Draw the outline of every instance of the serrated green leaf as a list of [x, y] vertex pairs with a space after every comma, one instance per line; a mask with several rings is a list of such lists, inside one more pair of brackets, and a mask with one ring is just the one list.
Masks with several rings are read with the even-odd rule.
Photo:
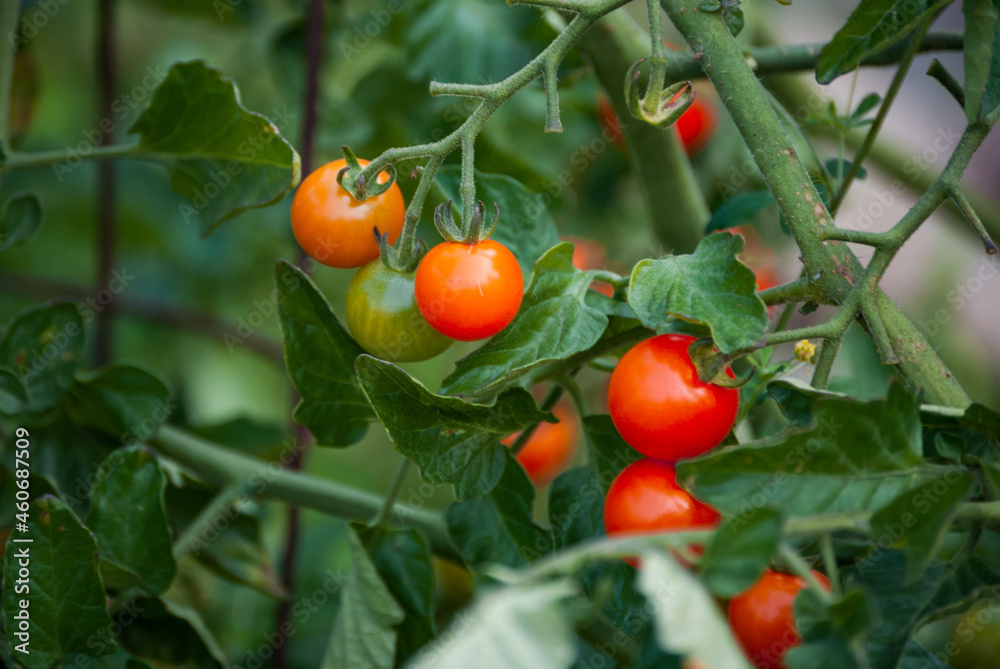
[[729, 198], [713, 212], [712, 216], [706, 228], [706, 235], [717, 231], [750, 223], [765, 209], [775, 204], [773, 196], [767, 189], [739, 193]]
[[292, 383], [302, 398], [294, 412], [294, 419], [313, 434], [319, 445], [348, 446], [360, 440], [375, 417], [357, 383], [354, 368], [355, 359], [364, 352], [336, 317], [326, 299], [311, 280], [299, 269], [284, 261], [279, 261], [275, 268], [275, 282], [279, 294], [278, 311], [285, 349], [286, 364]]
[[490, 492], [449, 506], [446, 515], [450, 536], [467, 565], [476, 566], [487, 562], [517, 568], [549, 552], [553, 546], [550, 531], [535, 524], [532, 517], [535, 495], [534, 486], [509, 450], [505, 454], [503, 475]]
[[872, 669], [897, 667], [915, 631], [930, 619], [945, 611], [952, 612], [964, 610], [977, 599], [997, 594], [1000, 590], [1000, 566], [973, 555], [949, 562], [935, 559], [917, 581], [911, 584], [906, 584], [906, 555], [901, 551], [885, 551], [872, 544], [873, 553], [863, 560], [859, 558], [853, 567], [844, 572], [846, 587], [861, 587], [868, 597], [873, 623], [866, 643]]
[[504, 470], [506, 447], [500, 443], [502, 439], [534, 422], [554, 419], [551, 413], [540, 411], [529, 393], [520, 387], [501, 394], [492, 405], [472, 404], [456, 398], [433, 394], [399, 368], [370, 356], [362, 355], [357, 360], [357, 372], [361, 387], [398, 451], [419, 466], [422, 478], [431, 483], [452, 483], [457, 499], [462, 500], [489, 492], [500, 479]]
[[404, 610], [394, 599], [356, 533], [352, 530], [348, 535], [352, 566], [351, 574], [343, 587], [340, 605], [320, 669], [390, 669], [394, 666], [397, 638], [395, 627], [404, 620]]
[[518, 667], [544, 667], [548, 669], [568, 669], [576, 656], [572, 623], [564, 602], [577, 591], [567, 579], [493, 589], [479, 597], [468, 612], [452, 623], [455, 629], [446, 629], [439, 639], [416, 657], [411, 669], [468, 669], [473, 666], [485, 669], [504, 669]]
[[651, 604], [654, 615], [654, 632], [661, 648], [681, 656], [691, 663], [697, 662], [707, 667], [749, 668], [712, 596], [699, 582], [696, 577], [684, 569], [672, 558], [662, 552], [649, 552], [642, 555], [642, 567], [638, 581], [639, 589], [655, 606]]
[[123, 443], [133, 443], [147, 440], [156, 430], [178, 407], [170, 401], [170, 392], [161, 380], [147, 371], [132, 366], [114, 365], [81, 377], [74, 382], [66, 396], [65, 407], [68, 414], [75, 423], [92, 427], [118, 439]]
[[922, 454], [922, 437], [917, 399], [898, 382], [891, 386], [887, 398], [864, 402], [838, 397], [817, 400], [811, 427], [794, 431], [779, 443], [766, 446], [744, 445], [678, 464], [678, 477], [696, 497], [729, 515], [752, 514], [761, 507], [777, 508], [790, 515], [828, 514], [879, 509], [905, 491], [945, 474], [948, 468], [926, 463]]
[[967, 497], [973, 484], [973, 477], [968, 473], [953, 468], [940, 476], [903, 493], [873, 514], [871, 521], [871, 527], [879, 545], [887, 544], [903, 551], [907, 558], [906, 578], [907, 584], [919, 577], [937, 555], [957, 511], [957, 505]]
[[198, 612], [167, 597], [156, 598], [140, 597], [126, 604], [118, 617], [123, 621], [127, 620], [129, 624], [120, 624], [120, 644], [135, 656], [161, 666], [193, 667], [200, 669], [215, 669], [227, 665], [225, 654]]
[[37, 196], [31, 193], [16, 193], [7, 199], [0, 210], [0, 252], [22, 243], [32, 240], [37, 236], [41, 228], [43, 220], [43, 214], [41, 204]]
[[130, 447], [112, 452], [99, 470], [103, 475], [93, 488], [87, 523], [97, 539], [102, 564], [107, 563], [114, 568], [115, 580], [105, 579], [108, 585], [122, 590], [138, 586], [146, 595], [154, 596], [166, 591], [176, 574], [176, 565], [172, 553], [172, 533], [167, 523], [164, 496], [166, 480], [154, 455], [144, 448]]
[[174, 64], [153, 93], [151, 102], [128, 132], [139, 135], [141, 141], [134, 150], [135, 156], [162, 164], [169, 172], [174, 190], [189, 202], [179, 209], [186, 224], [198, 220], [201, 234], [205, 236], [221, 223], [248, 209], [274, 204], [299, 182], [300, 174], [299, 156], [270, 120], [243, 107], [235, 84], [201, 61]]
[[505, 329], [476, 351], [458, 362], [455, 369], [443, 382], [442, 393], [458, 395], [475, 393], [486, 395], [509, 384], [536, 366], [554, 360], [564, 359], [578, 352], [584, 351], [595, 345], [608, 325], [608, 317], [584, 301], [593, 280], [591, 273], [575, 269], [572, 262], [573, 248], [570, 243], [561, 243], [546, 252], [536, 263], [529, 286], [517, 315]]
[[963, 0], [962, 6], [965, 19], [964, 61], [965, 83], [965, 112], [970, 123], [974, 123], [990, 112], [1000, 100], [1000, 54], [994, 54], [995, 47], [1000, 39], [1000, 0]]
[[34, 413], [48, 410], [57, 405], [73, 382], [73, 375], [84, 348], [85, 340], [82, 320], [75, 306], [67, 302], [31, 307], [19, 313], [9, 324], [0, 344], [0, 366], [13, 370], [26, 388], [29, 400], [24, 410]]
[[723, 525], [716, 531], [699, 564], [703, 581], [717, 595], [724, 598], [730, 598], [751, 586], [770, 563], [781, 537], [782, 519], [780, 514], [770, 509], [760, 509], [751, 517], [738, 516]]
[[548, 510], [554, 545], [558, 548], [563, 548], [604, 534], [603, 523], [603, 506], [604, 498], [611, 483], [620, 471], [640, 457], [619, 435], [608, 415], [590, 415], [583, 420], [584, 431], [590, 453], [587, 465], [567, 470], [554, 480], [550, 489]]
[[382, 527], [372, 528], [356, 523], [352, 526], [393, 598], [403, 610], [405, 618], [396, 628], [397, 636], [395, 666], [401, 666], [407, 661], [422, 647], [436, 636], [434, 567], [429, 546], [421, 533], [414, 529], [394, 529]]
[[873, 0], [861, 0], [845, 24], [822, 50], [817, 61], [817, 81], [822, 84], [828, 84], [836, 78], [856, 68], [862, 61], [910, 35], [922, 19], [951, 2], [951, 0]]
[[[551, 248], [560, 242], [558, 231], [543, 196], [533, 193], [518, 181], [506, 175], [482, 173], [477, 171], [475, 175], [477, 198], [483, 201], [489, 213], [492, 209], [491, 202], [496, 202], [500, 211], [499, 222], [491, 238], [505, 245], [516, 257], [521, 267], [524, 280], [528, 283], [536, 262]], [[460, 189], [461, 172], [459, 166], [446, 166], [439, 170], [435, 177], [435, 184], [444, 201], [461, 202]], [[446, 4], [440, 0], [434, 4]]]
[[[97, 566], [97, 546], [93, 536], [70, 509], [54, 497], [44, 496], [31, 504], [27, 532], [16, 531], [7, 541], [3, 565], [3, 614], [6, 637], [12, 646], [27, 642], [27, 653], [18, 653], [17, 658], [28, 669], [49, 669], [75, 652], [97, 657], [114, 650], [115, 644], [111, 641], [105, 646], [94, 645], [94, 640], [106, 635], [112, 623], [106, 607], [107, 599]], [[29, 602], [30, 625], [27, 636], [19, 637], [18, 613], [21, 599]], [[26, 557], [29, 562], [29, 577], [19, 577], [20, 561]], [[20, 578], [22, 588], [19, 593], [15, 586]], [[15, 539], [30, 539], [30, 542], [16, 542]]]
[[710, 327], [716, 348], [724, 352], [755, 346], [761, 341], [767, 326], [767, 313], [765, 305], [757, 295], [754, 272], [737, 259], [743, 245], [743, 237], [730, 233], [710, 234], [701, 241], [693, 254], [640, 261], [634, 268], [631, 276], [628, 302], [644, 326], [655, 329], [670, 315], [703, 323]]

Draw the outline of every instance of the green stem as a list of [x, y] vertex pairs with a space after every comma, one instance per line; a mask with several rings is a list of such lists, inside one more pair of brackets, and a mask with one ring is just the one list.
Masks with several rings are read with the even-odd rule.
[[10, 153], [10, 116], [14, 63], [17, 51], [17, 22], [20, 3], [16, 0], [6, 0], [0, 8], [0, 38], [5, 43], [0, 49], [0, 156]]
[[218, 524], [218, 519], [222, 516], [242, 497], [248, 496], [249, 488], [246, 483], [240, 484], [228, 484], [220, 490], [189, 525], [175, 542], [173, 546], [173, 554], [176, 561], [180, 561], [184, 557], [196, 551], [200, 544], [205, 543], [203, 537], [206, 532]]
[[[248, 486], [249, 493], [255, 496], [305, 508], [313, 509], [344, 519], [368, 522], [380, 512], [384, 500], [377, 495], [309, 475], [287, 470], [278, 463], [265, 461], [233, 451], [187, 433], [173, 426], [163, 425], [151, 442], [161, 453], [193, 470], [201, 479], [218, 486]], [[453, 560], [461, 559], [451, 544], [442, 514], [397, 503], [393, 507], [393, 514], [404, 525], [418, 528], [426, 534], [436, 553]]]
[[406, 271], [414, 270], [419, 259], [416, 247], [417, 243], [416, 236], [418, 225], [425, 202], [434, 181], [434, 176], [444, 160], [444, 156], [430, 156], [420, 173], [420, 178], [416, 189], [407, 207], [403, 227], [397, 249], [399, 261], [399, 269]]
[[824, 340], [822, 344], [817, 358], [816, 365], [811, 382], [813, 386], [818, 389], [826, 388], [833, 365], [842, 340], [838, 337]]
[[785, 304], [773, 329], [773, 332], [781, 332], [787, 328], [792, 316], [798, 305], [794, 300]]
[[827, 605], [833, 604], [835, 600], [832, 595], [823, 588], [816, 577], [813, 573], [811, 568], [795, 549], [786, 544], [782, 544], [779, 548], [779, 555], [792, 572], [806, 581], [808, 585], [821, 599]]
[[831, 584], [832, 594], [835, 598], [839, 599], [841, 595], [841, 591], [839, 571], [832, 535], [826, 532], [819, 537], [819, 541], [820, 549], [826, 574]]
[[579, 418], [582, 419], [589, 415], [589, 410], [586, 399], [579, 384], [573, 376], [569, 375], [565, 375], [555, 380], [558, 385], [563, 387], [569, 394], [576, 408]]
[[378, 514], [372, 522], [372, 526], [380, 526], [387, 523], [400, 493], [401, 492], [411, 468], [411, 464], [410, 460], [403, 458], [400, 462], [390, 482], [389, 487], [384, 497], [382, 506]]
[[801, 277], [793, 281], [760, 291], [759, 295], [766, 305], [770, 306], [778, 304], [782, 304], [794, 301], [799, 301], [815, 298], [812, 282], [806, 277]]
[[831, 203], [830, 210], [836, 212], [843, 201], [865, 158], [873, 145], [914, 59], [932, 21], [933, 17], [927, 17], [916, 30], [899, 64], [874, 121], [869, 130], [861, 147], [854, 157], [850, 169], [840, 184], [837, 192]]
[[87, 154], [77, 154], [71, 155], [62, 150], [26, 153], [14, 152], [9, 152], [0, 169], [9, 170], [37, 167], [45, 167], [61, 163], [67, 163], [70, 159], [79, 160], [132, 159], [158, 161], [156, 160], [171, 161], [174, 157], [161, 154], [136, 151], [136, 145], [110, 145], [92, 147]]

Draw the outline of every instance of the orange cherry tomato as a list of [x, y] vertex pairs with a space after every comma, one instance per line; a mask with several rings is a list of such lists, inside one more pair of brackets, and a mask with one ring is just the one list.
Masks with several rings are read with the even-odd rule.
[[[324, 165], [313, 172], [301, 183], [294, 197], [291, 210], [291, 219], [294, 236], [305, 252], [319, 263], [336, 268], [350, 268], [361, 267], [379, 256], [379, 249], [373, 233], [376, 227], [381, 234], [387, 234], [390, 245], [396, 241], [402, 229], [405, 216], [405, 206], [401, 191], [395, 183], [379, 196], [359, 202], [337, 183], [337, 174], [347, 166], [345, 160], [339, 159]], [[378, 183], [384, 183], [390, 177], [386, 171], [378, 175]], [[363, 167], [369, 161], [359, 160]]]
[[432, 248], [421, 261], [416, 273], [415, 292], [418, 307], [427, 322], [440, 333], [459, 341], [475, 341], [491, 337], [505, 328], [517, 313], [523, 298], [523, 276], [516, 258], [504, 245], [493, 240], [487, 240], [471, 245], [447, 241]]
[[[548, 484], [565, 469], [571, 460], [577, 444], [578, 436], [575, 414], [568, 404], [564, 402], [557, 405], [553, 412], [560, 422], [554, 423], [541, 422], [515, 457], [521, 464], [536, 487], [541, 488]], [[512, 446], [521, 433], [517, 432], [502, 440], [503, 445]]]
[[738, 410], [739, 390], [702, 382], [687, 350], [695, 338], [689, 335], [665, 334], [642, 341], [630, 349], [621, 359], [612, 373], [608, 390], [608, 404], [615, 427], [626, 442], [643, 455], [667, 461], [695, 457], [717, 446], [732, 429]]
[[[785, 669], [784, 656], [788, 649], [802, 642], [795, 623], [793, 606], [796, 594], [808, 584], [803, 578], [768, 570], [764, 571], [751, 587], [731, 600], [728, 611], [728, 618], [731, 630], [753, 666], [759, 669]], [[826, 591], [830, 590], [829, 580], [821, 573], [812, 570], [813, 575]]]
[[[679, 531], [714, 528], [719, 524], [720, 516], [716, 510], [694, 498], [677, 483], [673, 464], [649, 458], [643, 458], [631, 464], [621, 471], [612, 483], [605, 498], [603, 517], [605, 531], [608, 536], [622, 536], [648, 534], [669, 531]], [[704, 548], [696, 543], [689, 548], [699, 554]], [[636, 561], [626, 560], [637, 567]]]
[[[603, 246], [597, 241], [570, 236], [566, 236], [561, 240], [571, 242], [575, 245], [572, 261], [575, 268], [581, 270], [604, 269], [606, 265], [606, 254]], [[594, 281], [589, 288], [612, 298], [614, 290], [612, 285], [604, 282]]]

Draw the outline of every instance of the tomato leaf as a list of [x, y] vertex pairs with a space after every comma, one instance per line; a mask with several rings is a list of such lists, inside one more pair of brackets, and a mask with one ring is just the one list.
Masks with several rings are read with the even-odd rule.
[[405, 617], [396, 628], [397, 640], [394, 666], [402, 666], [422, 647], [436, 636], [435, 613], [434, 608], [435, 596], [434, 570], [429, 546], [421, 533], [414, 529], [371, 528], [355, 522], [352, 526], [393, 598], [403, 610]]
[[162, 381], [151, 373], [132, 366], [117, 365], [108, 367], [77, 379], [69, 390], [64, 405], [68, 414], [76, 424], [92, 427], [126, 443], [133, 443], [148, 439], [160, 424], [166, 420], [177, 407], [170, 402], [170, 393]]
[[488, 395], [507, 385], [539, 364], [566, 358], [575, 353], [589, 349], [598, 341], [608, 324], [608, 317], [597, 309], [587, 306], [584, 300], [593, 280], [591, 273], [575, 269], [572, 263], [573, 246], [569, 243], [561, 243], [548, 251], [537, 262], [520, 310], [512, 322], [483, 346], [458, 362], [455, 369], [443, 382], [442, 393], [459, 395], [464, 394]]
[[946, 611], [964, 610], [976, 600], [1000, 593], [1000, 566], [994, 561], [985, 560], [974, 554], [948, 562], [938, 559], [933, 560], [926, 571], [913, 584], [907, 584], [907, 555], [903, 551], [883, 550], [873, 544], [872, 559], [859, 562], [843, 573], [846, 586], [863, 588], [868, 598], [873, 623], [868, 636], [867, 646], [872, 668], [896, 667], [907, 649], [913, 633], [929, 620]]
[[415, 658], [411, 669], [507, 669], [515, 667], [561, 668], [570, 666], [577, 654], [574, 646], [573, 623], [567, 612], [566, 601], [577, 591], [567, 579], [490, 589], [478, 598], [467, 613], [459, 618], [432, 644]]
[[98, 471], [103, 475], [93, 488], [87, 523], [96, 536], [100, 553], [102, 572], [108, 585], [123, 590], [134, 587], [140, 588], [145, 594], [156, 595], [165, 591], [174, 579], [176, 567], [172, 552], [173, 536], [167, 523], [164, 496], [166, 480], [155, 457], [147, 450], [137, 447], [114, 450]]
[[828, 84], [839, 76], [855, 69], [862, 61], [910, 35], [922, 19], [944, 6], [950, 4], [951, 0], [939, 0], [935, 2], [928, 0], [864, 0], [858, 4], [845, 24], [822, 50], [818, 58], [816, 67], [818, 83]]
[[749, 517], [737, 516], [718, 529], [709, 543], [699, 564], [704, 583], [717, 595], [724, 598], [730, 598], [751, 586], [759, 576], [763, 569], [767, 568], [781, 538], [782, 519], [780, 514], [770, 509], [761, 509]]
[[738, 193], [728, 199], [714, 211], [706, 229], [706, 235], [717, 231], [750, 223], [763, 211], [775, 204], [773, 195], [766, 189]]
[[151, 102], [128, 132], [140, 135], [140, 142], [133, 151], [137, 157], [162, 164], [170, 172], [172, 188], [188, 201], [179, 208], [185, 223], [199, 221], [201, 236], [206, 236], [221, 223], [250, 208], [264, 207], [276, 202], [298, 183], [300, 176], [299, 156], [270, 120], [243, 107], [235, 83], [223, 78], [220, 72], [199, 61], [174, 64], [153, 93]]
[[710, 593], [698, 582], [697, 578], [682, 567], [672, 558], [661, 552], [649, 552], [642, 555], [642, 567], [638, 581], [640, 591], [656, 605], [650, 605], [654, 613], [654, 632], [661, 648], [682, 656], [692, 665], [696, 662], [708, 667], [748, 668], [741, 651], [737, 648], [726, 622]]
[[446, 515], [450, 535], [467, 565], [474, 566], [489, 562], [517, 568], [551, 551], [552, 539], [550, 532], [536, 524], [532, 518], [535, 496], [534, 486], [509, 450], [504, 455], [504, 471], [499, 481], [490, 492], [449, 506]]
[[965, 112], [970, 123], [974, 123], [988, 114], [1000, 103], [1000, 54], [997, 46], [1000, 41], [1000, 0], [964, 0], [962, 4], [965, 22], [964, 70], [965, 74]]
[[321, 669], [390, 669], [394, 666], [397, 638], [395, 627], [403, 622], [405, 613], [383, 581], [357, 533], [353, 529], [348, 534], [352, 567], [349, 577], [343, 587], [340, 605], [324, 657], [320, 665]]
[[294, 412], [294, 419], [309, 430], [320, 445], [347, 446], [358, 442], [366, 433], [368, 425], [375, 417], [358, 385], [354, 371], [354, 361], [363, 351], [335, 316], [329, 304], [309, 277], [299, 269], [284, 261], [279, 261], [275, 268], [275, 282], [279, 297], [278, 304], [279, 320], [284, 340], [286, 364], [291, 381], [302, 398]]
[[227, 666], [226, 657], [221, 647], [198, 612], [167, 597], [154, 598], [140, 597], [125, 605], [119, 616], [121, 632], [119, 638], [121, 645], [134, 655], [157, 665], [214, 668]]
[[563, 548], [604, 534], [603, 523], [603, 506], [604, 498], [611, 483], [620, 471], [640, 457], [619, 435], [608, 415], [591, 415], [583, 419], [583, 427], [590, 453], [587, 465], [569, 469], [558, 476], [553, 482], [549, 492], [549, 519], [556, 547]]
[[958, 504], [966, 499], [973, 485], [972, 474], [951, 470], [941, 476], [925, 482], [903, 493], [874, 513], [871, 519], [871, 527], [879, 545], [887, 544], [903, 551], [907, 558], [906, 579], [908, 585], [920, 576], [937, 555], [958, 509]]
[[0, 368], [0, 414], [12, 415], [21, 411], [23, 406], [27, 404], [29, 400], [27, 391], [19, 376], [9, 369]]
[[[525, 282], [531, 277], [535, 264], [547, 250], [559, 243], [559, 235], [554, 221], [546, 206], [544, 196], [533, 193], [518, 181], [506, 175], [482, 173], [476, 171], [475, 176], [478, 197], [486, 206], [488, 214], [492, 216], [492, 202], [496, 203], [500, 211], [499, 222], [491, 238], [507, 247], [514, 255], [520, 264]], [[461, 174], [459, 166], [446, 166], [439, 170], [435, 177], [435, 183], [444, 201], [461, 202], [460, 189]], [[456, 219], [460, 217], [459, 206], [456, 210]]]
[[42, 226], [43, 216], [41, 204], [37, 196], [31, 193], [15, 193], [6, 200], [0, 210], [0, 252], [22, 243], [32, 240], [37, 236]]
[[917, 399], [898, 382], [892, 385], [887, 398], [864, 402], [838, 397], [817, 400], [810, 427], [793, 431], [779, 443], [765, 446], [750, 444], [717, 452], [678, 464], [678, 476], [695, 496], [726, 514], [748, 518], [763, 506], [778, 509], [790, 515], [827, 514], [878, 509], [908, 490], [946, 474], [949, 470], [945, 466], [928, 464], [922, 455], [922, 438]]
[[15, 372], [27, 391], [28, 401], [24, 411], [34, 413], [45, 411], [56, 406], [73, 383], [73, 375], [84, 348], [85, 340], [82, 320], [75, 306], [67, 302], [59, 302], [54, 304], [34, 306], [19, 312], [9, 324], [0, 342], [0, 365]]
[[794, 608], [796, 624], [803, 640], [801, 644], [790, 649], [785, 656], [786, 664], [793, 669], [822, 669], [829, 666], [849, 668], [867, 666], [867, 658], [864, 647], [864, 640], [871, 622], [871, 618], [866, 594], [863, 590], [855, 588], [844, 593], [840, 599], [831, 603], [824, 602], [812, 588], [805, 588], [795, 597]]
[[[105, 638], [112, 623], [107, 610], [107, 599], [98, 568], [97, 546], [93, 536], [72, 511], [56, 498], [46, 495], [31, 504], [27, 532], [15, 531], [7, 541], [3, 565], [3, 616], [6, 639], [13, 647], [27, 640], [29, 652], [16, 654], [19, 662], [29, 669], [49, 669], [76, 652], [94, 657], [108, 654], [115, 649], [115, 642], [109, 639], [106, 645], [95, 644], [95, 639]], [[27, 598], [29, 602], [30, 639], [18, 638], [19, 622], [15, 616], [22, 610], [19, 602]], [[29, 576], [19, 576], [19, 561], [26, 554], [30, 562]], [[14, 588], [19, 578], [28, 590], [18, 593]], [[31, 540], [21, 544], [16, 539]]]
[[726, 352], [759, 344], [767, 327], [767, 313], [765, 305], [757, 295], [754, 273], [737, 258], [743, 247], [743, 237], [730, 233], [710, 234], [701, 241], [693, 254], [639, 261], [631, 275], [628, 302], [644, 326], [655, 329], [670, 315], [704, 323], [710, 327], [716, 347], [721, 351]]
[[422, 478], [431, 483], [452, 483], [457, 499], [462, 500], [489, 492], [500, 480], [504, 470], [506, 447], [500, 443], [503, 438], [537, 421], [556, 421], [551, 413], [540, 411], [529, 393], [519, 387], [500, 394], [493, 405], [471, 404], [456, 398], [433, 394], [398, 367], [363, 354], [357, 361], [357, 375], [363, 390], [398, 451], [419, 466]]

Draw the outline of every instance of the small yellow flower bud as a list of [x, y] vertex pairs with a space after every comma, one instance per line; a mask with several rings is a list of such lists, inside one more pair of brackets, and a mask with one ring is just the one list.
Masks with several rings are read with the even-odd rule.
[[817, 347], [808, 340], [804, 339], [795, 344], [794, 355], [797, 360], [809, 363], [811, 363]]

